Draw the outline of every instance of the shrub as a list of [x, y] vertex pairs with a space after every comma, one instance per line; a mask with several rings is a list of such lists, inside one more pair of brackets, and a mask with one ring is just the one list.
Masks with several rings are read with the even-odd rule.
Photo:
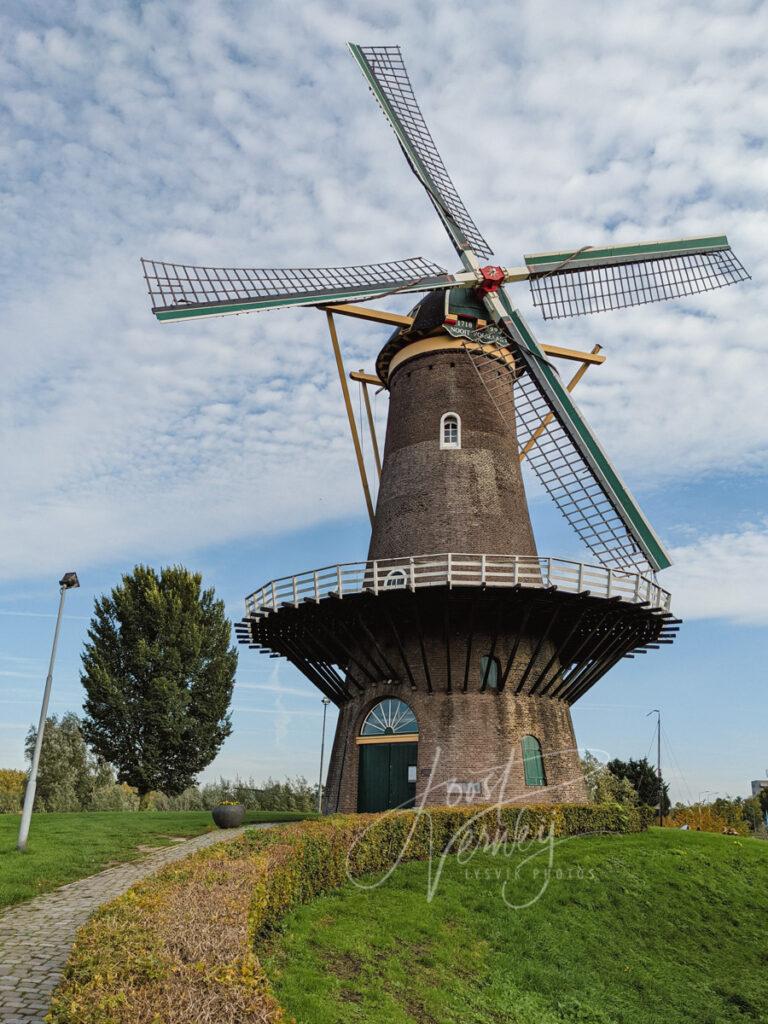
[[153, 809], [160, 811], [196, 811], [205, 809], [201, 793], [195, 785], [184, 790], [181, 794], [170, 796], [162, 793], [154, 794]]
[[635, 805], [639, 803], [638, 794], [631, 782], [626, 777], [618, 777], [593, 755], [590, 751], [586, 751], [585, 755], [581, 762], [590, 799], [594, 803], [614, 803]]
[[200, 791], [202, 806], [206, 809], [211, 809], [226, 801], [241, 803], [249, 810], [280, 810], [313, 811], [317, 804], [317, 789], [300, 776], [280, 782], [270, 778], [260, 786], [256, 786], [253, 779], [243, 780], [236, 776], [234, 780], [220, 778], [217, 782], [205, 784]]
[[687, 825], [690, 829], [716, 833], [725, 833], [732, 830], [745, 836], [749, 831], [749, 825], [742, 815], [727, 807], [719, 807], [715, 803], [688, 806], [676, 805], [666, 820], [669, 827], [678, 828]]
[[26, 783], [26, 773], [20, 770], [10, 769], [0, 769], [0, 813], [15, 813], [21, 810]]
[[110, 783], [95, 790], [91, 798], [87, 809], [91, 811], [137, 811], [139, 807], [139, 798], [135, 789], [125, 784]]
[[424, 860], [432, 853], [452, 852], [462, 843], [482, 843], [506, 837], [512, 843], [551, 833], [558, 837], [600, 831], [625, 832], [644, 830], [648, 819], [643, 807], [557, 806], [517, 808], [430, 808], [428, 812], [397, 811], [381, 815], [342, 815], [261, 832], [250, 831], [169, 866], [98, 911], [79, 932], [48, 1018], [50, 1024], [191, 1024], [213, 1019], [222, 1024], [278, 1024], [287, 1018], [273, 996], [255, 953], [255, 941], [277, 925], [289, 909], [345, 882], [348, 877], [388, 870], [401, 854], [403, 860]]

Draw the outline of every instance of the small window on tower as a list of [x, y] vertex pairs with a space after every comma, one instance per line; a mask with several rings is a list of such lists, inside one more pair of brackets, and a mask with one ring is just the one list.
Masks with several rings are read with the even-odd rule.
[[440, 430], [440, 449], [457, 449], [461, 448], [461, 424], [460, 417], [455, 413], [450, 412], [444, 414], [441, 419]]

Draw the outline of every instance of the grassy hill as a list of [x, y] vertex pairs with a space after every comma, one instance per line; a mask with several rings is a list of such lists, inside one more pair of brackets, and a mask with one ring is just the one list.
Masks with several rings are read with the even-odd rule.
[[641, 835], [574, 838], [555, 847], [549, 872], [547, 850], [526, 861], [534, 850], [505, 855], [478, 854], [463, 864], [447, 858], [433, 898], [428, 900], [429, 864], [404, 864], [385, 883], [366, 891], [351, 884], [290, 914], [281, 932], [260, 955], [282, 1004], [302, 1024], [407, 1024], [660, 1024], [768, 1021], [768, 841], [655, 829]]

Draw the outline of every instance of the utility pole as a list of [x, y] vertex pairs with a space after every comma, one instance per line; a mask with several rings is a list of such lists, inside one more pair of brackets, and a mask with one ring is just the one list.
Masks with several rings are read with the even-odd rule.
[[318, 792], [317, 809], [318, 813], [322, 813], [323, 776], [324, 746], [326, 723], [327, 708], [330, 703], [330, 699], [326, 697], [322, 697], [323, 711], [323, 719], [321, 745], [320, 760], [320, 766]]
[[76, 572], [67, 572], [59, 582], [60, 599], [48, 672], [45, 685], [40, 717], [30, 772], [26, 787], [17, 846], [19, 851], [24, 852], [26, 848], [36, 790], [37, 778], [52, 681], [66, 591], [80, 586]]
[[663, 824], [663, 795], [661, 765], [661, 718], [659, 709], [654, 709], [648, 713], [646, 717], [656, 713], [657, 717], [657, 768], [658, 790], [658, 821], [660, 828]]
[[699, 830], [703, 829], [702, 828], [702, 797], [706, 797], [710, 795], [712, 791], [703, 791], [699, 793], [698, 805], [699, 817]]

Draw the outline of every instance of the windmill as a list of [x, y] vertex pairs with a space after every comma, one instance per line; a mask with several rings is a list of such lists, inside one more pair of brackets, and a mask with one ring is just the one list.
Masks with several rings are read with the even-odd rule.
[[[458, 253], [462, 268], [451, 272], [421, 257], [363, 266], [277, 270], [189, 266], [142, 259], [154, 314], [161, 323], [304, 305], [322, 308], [328, 320], [372, 522], [368, 559], [305, 572], [268, 583], [246, 599], [246, 615], [238, 629], [241, 641], [274, 657], [286, 657], [341, 709], [328, 776], [326, 807], [331, 810], [378, 810], [411, 802], [441, 803], [454, 793], [469, 801], [488, 799], [578, 800], [585, 797], [569, 709], [618, 660], [672, 642], [678, 623], [654, 574], [671, 564], [664, 547], [574, 401], [552, 358], [576, 358], [584, 367], [604, 357], [540, 344], [503, 286], [526, 281], [545, 320], [574, 316], [694, 295], [748, 278], [724, 235], [568, 250], [525, 256], [522, 266], [501, 267], [459, 197], [424, 120], [398, 47], [363, 47], [351, 43], [349, 48]], [[390, 406], [377, 507], [370, 500], [333, 315], [359, 316], [396, 327], [376, 359], [376, 374], [351, 376], [389, 389]], [[523, 458], [595, 559], [589, 564], [537, 555], [520, 470]], [[355, 304], [406, 293], [425, 293], [407, 317]], [[502, 794], [488, 792], [502, 765], [509, 765]]]

